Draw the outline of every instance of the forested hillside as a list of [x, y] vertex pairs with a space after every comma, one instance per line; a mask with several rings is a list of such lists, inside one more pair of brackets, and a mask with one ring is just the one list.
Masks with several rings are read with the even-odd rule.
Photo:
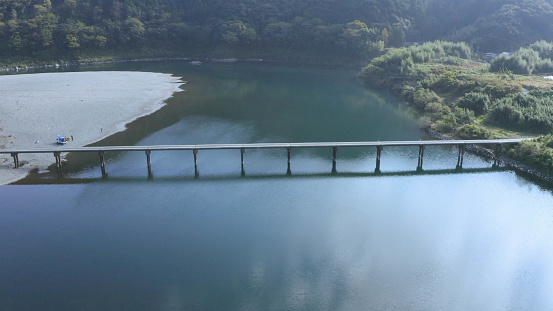
[[218, 47], [242, 50], [261, 48], [288, 48], [294, 50], [327, 50], [347, 57], [356, 56], [363, 57], [375, 55], [388, 44], [401, 45], [405, 40], [405, 32], [412, 28], [414, 21], [423, 16], [425, 11], [423, 0], [349, 0], [345, 1], [331, 0], [165, 0], [0, 0], [0, 52], [5, 56], [26, 55], [66, 55], [81, 51], [149, 48], [175, 50], [184, 48], [213, 50]]
[[471, 44], [474, 50], [488, 52], [510, 51], [539, 40], [553, 41], [553, 0], [429, 0], [425, 23], [421, 25], [419, 35], [422, 40], [444, 39], [454, 41], [463, 41]]
[[375, 56], [387, 46], [400, 47], [407, 41], [427, 41], [441, 39], [466, 42], [476, 51], [490, 51], [513, 50], [537, 40], [553, 41], [553, 0], [291, 0], [19, 0], [0, 0], [0, 62], [23, 57], [38, 59], [68, 58], [84, 53], [91, 55], [116, 51], [161, 50], [177, 52], [183, 56], [214, 53], [243, 55], [244, 51], [288, 51], [294, 53], [324, 52], [346, 59], [364, 59]]

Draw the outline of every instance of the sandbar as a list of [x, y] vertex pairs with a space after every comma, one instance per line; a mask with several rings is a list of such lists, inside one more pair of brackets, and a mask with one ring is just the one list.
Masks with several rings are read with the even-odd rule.
[[[180, 78], [168, 74], [148, 72], [116, 71], [101, 71], [97, 72], [76, 72], [9, 75], [0, 76], [0, 151], [24, 149], [42, 149], [56, 147], [55, 139], [57, 134], [75, 138], [67, 143], [66, 147], [78, 147], [87, 145], [126, 129], [126, 125], [138, 118], [153, 113], [165, 105], [165, 101], [174, 93], [183, 90], [179, 87], [184, 83]], [[13, 160], [9, 154], [0, 154], [0, 186], [25, 178], [34, 169], [45, 170], [56, 161], [52, 154], [20, 154], [19, 159], [22, 166], [14, 169]]]

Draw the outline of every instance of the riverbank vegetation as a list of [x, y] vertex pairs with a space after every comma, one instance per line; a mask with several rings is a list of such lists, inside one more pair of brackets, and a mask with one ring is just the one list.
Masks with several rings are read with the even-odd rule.
[[[417, 46], [413, 46], [392, 50], [382, 56], [375, 58], [359, 74], [359, 78], [365, 83], [376, 84], [386, 87], [406, 99], [410, 106], [421, 115], [429, 128], [452, 137], [462, 139], [485, 139], [515, 137], [521, 132], [531, 135], [550, 135], [553, 131], [553, 81], [547, 80], [540, 76], [518, 75], [513, 72], [511, 66], [497, 71], [497, 64], [516, 64], [523, 63], [539, 72], [545, 72], [553, 50], [553, 44], [541, 41], [522, 49], [510, 56], [497, 57], [490, 65], [484, 62], [472, 59], [472, 51], [466, 43], [457, 43], [436, 41]], [[510, 149], [508, 154], [521, 161], [546, 172], [553, 172], [553, 146], [551, 135], [545, 137]], [[534, 54], [533, 63], [522, 56]]]
[[524, 141], [519, 144], [511, 146], [507, 151], [506, 155], [511, 158], [526, 164], [532, 167], [537, 168], [543, 173], [553, 177], [553, 135], [549, 134], [548, 135], [542, 136], [530, 141]]

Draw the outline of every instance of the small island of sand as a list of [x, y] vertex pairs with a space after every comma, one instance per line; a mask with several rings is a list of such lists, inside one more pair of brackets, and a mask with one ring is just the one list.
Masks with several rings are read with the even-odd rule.
[[[106, 72], [76, 72], [29, 74], [0, 76], [0, 150], [4, 151], [22, 149], [41, 149], [54, 147], [57, 134], [75, 138], [70, 143], [72, 147], [84, 146], [100, 140], [117, 132], [125, 130], [125, 125], [142, 116], [150, 114], [162, 107], [165, 100], [171, 97], [174, 92], [180, 91], [180, 86], [184, 83], [178, 78], [168, 74], [144, 72]], [[0, 154], [0, 186], [25, 178], [32, 169], [44, 170], [56, 161], [52, 154], [30, 154], [20, 155], [20, 162], [25, 165], [16, 169], [9, 154]]]

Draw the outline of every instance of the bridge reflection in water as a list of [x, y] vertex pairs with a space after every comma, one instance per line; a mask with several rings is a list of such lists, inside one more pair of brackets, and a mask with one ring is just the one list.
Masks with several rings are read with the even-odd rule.
[[[487, 167], [483, 168], [473, 168], [451, 169], [401, 171], [387, 172], [343, 172], [315, 173], [304, 173], [268, 174], [243, 174], [239, 176], [235, 174], [201, 176], [167, 176], [155, 177], [155, 182], [166, 182], [170, 183], [175, 182], [201, 182], [224, 181], [253, 180], [282, 179], [299, 179], [322, 178], [367, 178], [390, 177], [415, 176], [449, 175], [452, 174], [468, 174], [489, 173], [509, 171], [507, 167]], [[30, 178], [18, 181], [12, 184], [19, 185], [37, 185], [60, 184], [83, 184], [104, 181], [116, 183], [137, 183], [154, 180], [154, 176], [149, 174], [148, 178], [133, 176], [108, 176], [107, 174], [97, 178], [85, 177], [87, 178], [59, 176], [56, 178], [44, 178], [38, 179]]]
[[[99, 157], [102, 176], [107, 177], [105, 156], [106, 152], [120, 152], [141, 151], [145, 153], [148, 172], [148, 177], [153, 177], [151, 161], [152, 152], [169, 151], [192, 151], [194, 160], [195, 178], [199, 177], [198, 164], [198, 153], [203, 150], [227, 150], [232, 149], [239, 150], [241, 155], [241, 175], [245, 178], [245, 156], [246, 150], [257, 149], [285, 149], [287, 153], [288, 166], [287, 175], [291, 175], [291, 168], [292, 150], [300, 148], [332, 148], [332, 155], [333, 161], [331, 174], [336, 177], [337, 171], [338, 148], [357, 147], [376, 147], [377, 151], [376, 158], [376, 167], [374, 173], [359, 173], [364, 176], [397, 174], [399, 173], [381, 173], [380, 168], [382, 151], [384, 147], [405, 146], [419, 146], [417, 167], [415, 172], [423, 172], [425, 146], [459, 146], [456, 170], [462, 169], [465, 150], [469, 146], [479, 145], [489, 146], [496, 150], [490, 153], [494, 161], [493, 167], [499, 167], [502, 148], [503, 144], [515, 144], [527, 139], [521, 139], [483, 140], [438, 140], [416, 141], [350, 142], [323, 142], [301, 143], [270, 143], [236, 144], [184, 145], [125, 146], [82, 147], [76, 148], [61, 148], [26, 150], [0, 150], [0, 154], [9, 154], [13, 157], [15, 168], [20, 167], [19, 154], [42, 153], [53, 153], [56, 161], [56, 168], [59, 176], [63, 176], [61, 153], [97, 153]], [[448, 171], [439, 170], [434, 172], [441, 174]], [[425, 174], [432, 174], [433, 171], [424, 171]], [[414, 172], [404, 172], [398, 174], [411, 174]], [[471, 170], [464, 170], [465, 173]]]

